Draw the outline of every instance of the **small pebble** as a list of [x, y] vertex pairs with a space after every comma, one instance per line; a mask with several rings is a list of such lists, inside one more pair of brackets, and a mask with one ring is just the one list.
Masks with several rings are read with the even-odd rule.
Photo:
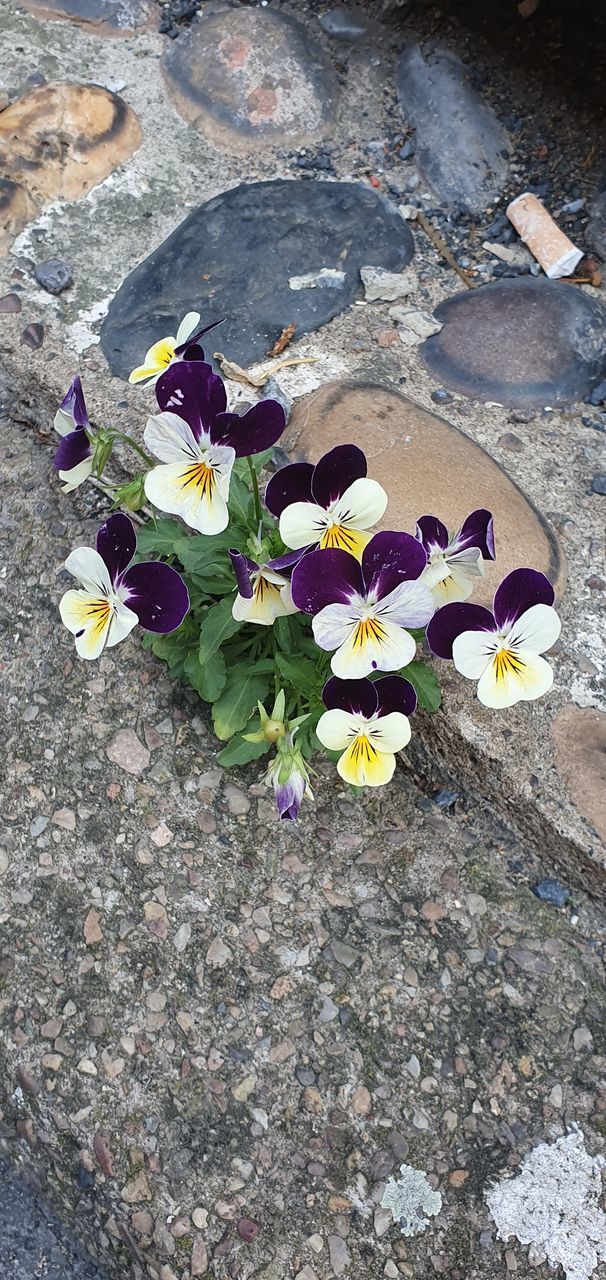
[[22, 344], [27, 346], [32, 350], [37, 350], [42, 346], [44, 338], [44, 329], [42, 324], [35, 322], [30, 324], [22, 331], [21, 340]]
[[539, 882], [534, 886], [533, 891], [536, 897], [543, 901], [560, 908], [564, 907], [569, 899], [570, 893], [568, 889], [562, 883], [557, 880], [548, 878]]
[[0, 314], [17, 314], [21, 312], [21, 301], [17, 294], [9, 293], [0, 298]]
[[39, 263], [35, 268], [35, 277], [38, 283], [48, 292], [54, 295], [59, 295], [73, 283], [73, 276], [70, 268], [65, 262], [59, 259], [52, 259]]
[[606, 473], [598, 473], [592, 478], [591, 489], [593, 493], [606, 496]]

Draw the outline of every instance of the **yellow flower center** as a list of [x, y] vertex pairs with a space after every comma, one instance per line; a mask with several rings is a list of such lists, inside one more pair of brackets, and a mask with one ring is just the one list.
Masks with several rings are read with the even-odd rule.
[[493, 661], [496, 683], [504, 682], [509, 675], [518, 675], [525, 669], [525, 664], [513, 650], [504, 648], [497, 651], [494, 656]]
[[199, 490], [201, 497], [211, 499], [217, 483], [217, 477], [214, 468], [203, 462], [197, 462], [184, 469], [182, 477], [182, 489], [193, 488]]
[[373, 643], [380, 643], [386, 639], [386, 633], [384, 627], [375, 616], [370, 616], [359, 621], [356, 626], [353, 639], [353, 645], [354, 649], [357, 647], [363, 648], [366, 644]]

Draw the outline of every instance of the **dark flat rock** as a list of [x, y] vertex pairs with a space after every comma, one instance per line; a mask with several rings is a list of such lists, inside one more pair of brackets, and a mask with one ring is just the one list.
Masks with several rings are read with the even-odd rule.
[[214, 144], [245, 151], [262, 143], [293, 146], [323, 136], [332, 126], [335, 114], [336, 82], [333, 70], [324, 53], [295, 18], [270, 10], [241, 7], [205, 17], [166, 49], [161, 63], [169, 92], [179, 112]]
[[158, 10], [151, 0], [21, 0], [21, 6], [34, 16], [45, 21], [69, 21], [85, 29], [93, 29], [96, 35], [115, 37], [127, 36], [136, 32], [158, 29]]
[[5, 1163], [0, 1161], [0, 1273], [4, 1280], [76, 1280], [107, 1280], [105, 1273], [86, 1255], [79, 1244], [74, 1241], [30, 1185], [17, 1179]]
[[606, 311], [598, 302], [575, 286], [554, 281], [521, 277], [501, 280], [451, 298], [438, 305], [434, 316], [444, 324], [440, 333], [429, 338], [420, 349], [425, 364], [442, 384], [474, 399], [498, 401], [511, 408], [528, 408], [560, 405], [583, 399], [604, 375], [606, 368]]
[[461, 207], [471, 212], [482, 212], [503, 190], [507, 179], [509, 142], [492, 109], [471, 85], [469, 68], [447, 50], [424, 43], [407, 48], [399, 60], [396, 71], [397, 89], [403, 116], [416, 128], [416, 159], [423, 176], [443, 202]]
[[[204, 322], [226, 317], [225, 325], [208, 339], [208, 351], [219, 350], [244, 365], [264, 357], [286, 326], [294, 322], [297, 336], [317, 329], [363, 295], [359, 269], [367, 264], [397, 271], [409, 263], [415, 250], [411, 232], [393, 206], [364, 184], [275, 180], [237, 186], [199, 207], [148, 257], [125, 280], [111, 304], [101, 331], [101, 345], [113, 373], [125, 379], [155, 340], [176, 330], [179, 321], [188, 310], [199, 310]], [[291, 289], [288, 278], [319, 272], [324, 267], [345, 273], [339, 286]]]

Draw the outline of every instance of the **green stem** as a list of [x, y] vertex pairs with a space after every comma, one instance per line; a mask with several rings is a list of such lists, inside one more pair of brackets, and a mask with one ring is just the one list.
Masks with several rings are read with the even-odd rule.
[[257, 525], [259, 531], [262, 521], [262, 515], [259, 490], [258, 481], [255, 469], [250, 456], [248, 456], [247, 461], [251, 477], [255, 511], [255, 517]]
[[147, 467], [154, 467], [156, 464], [154, 459], [150, 457], [138, 443], [129, 436], [123, 433], [116, 433], [114, 438], [129, 446], [131, 448], [141, 457], [146, 464]]

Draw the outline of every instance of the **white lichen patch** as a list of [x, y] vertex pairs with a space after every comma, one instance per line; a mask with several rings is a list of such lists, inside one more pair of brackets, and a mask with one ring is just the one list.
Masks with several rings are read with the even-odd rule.
[[540, 1144], [524, 1158], [519, 1176], [502, 1180], [486, 1196], [487, 1205], [497, 1226], [498, 1235], [503, 1241], [515, 1236], [521, 1244], [530, 1245], [533, 1260], [547, 1260], [552, 1267], [562, 1266], [566, 1280], [589, 1280], [600, 1262], [606, 1261], [606, 1218], [599, 1205], [601, 1190], [601, 1171], [606, 1165], [603, 1156], [591, 1156], [585, 1149], [583, 1133], [576, 1127], [572, 1132], [553, 1143]]
[[397, 1180], [392, 1177], [388, 1179], [380, 1205], [391, 1213], [394, 1221], [399, 1223], [402, 1235], [411, 1237], [421, 1233], [429, 1226], [429, 1219], [440, 1212], [442, 1205], [442, 1195], [432, 1188], [424, 1172], [406, 1164], [401, 1164], [400, 1169], [400, 1176]]

